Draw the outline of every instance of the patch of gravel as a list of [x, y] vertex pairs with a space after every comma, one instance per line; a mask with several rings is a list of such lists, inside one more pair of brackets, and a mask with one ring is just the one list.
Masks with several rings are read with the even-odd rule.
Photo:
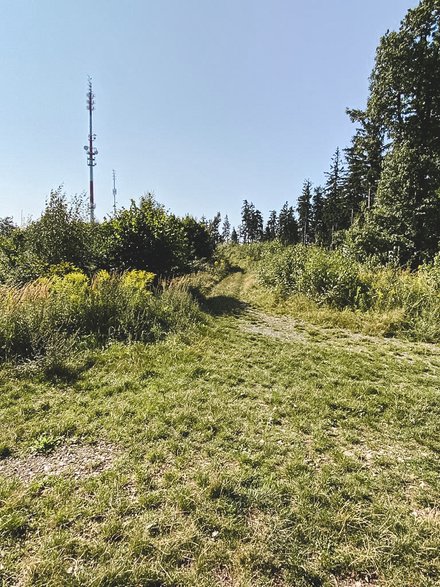
[[90, 444], [78, 442], [72, 442], [59, 446], [48, 453], [35, 453], [19, 457], [9, 457], [0, 461], [0, 475], [9, 478], [17, 478], [22, 482], [27, 483], [38, 477], [65, 475], [70, 475], [78, 479], [95, 476], [111, 468], [116, 458], [120, 455], [120, 451], [112, 444], [101, 442]]

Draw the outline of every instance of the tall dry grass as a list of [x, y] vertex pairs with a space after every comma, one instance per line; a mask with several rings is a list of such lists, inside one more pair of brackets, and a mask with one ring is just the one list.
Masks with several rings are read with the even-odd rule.
[[78, 338], [93, 346], [105, 343], [109, 340], [129, 341], [134, 340], [146, 342], [156, 340], [168, 332], [187, 327], [200, 319], [201, 314], [197, 304], [184, 286], [175, 284], [162, 284], [153, 288], [153, 274], [142, 271], [131, 271], [121, 274], [110, 274], [102, 270], [91, 279], [79, 271], [60, 277], [42, 278], [21, 287], [0, 285], [0, 359], [21, 358], [35, 358], [43, 355], [55, 345], [65, 345], [67, 339]]

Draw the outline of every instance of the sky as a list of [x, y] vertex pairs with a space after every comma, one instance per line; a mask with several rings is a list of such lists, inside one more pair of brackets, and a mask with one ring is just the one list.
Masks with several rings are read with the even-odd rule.
[[3, 84], [0, 96], [0, 217], [13, 216], [16, 222], [39, 216], [49, 192], [61, 185], [68, 197], [87, 192], [89, 175], [84, 148], [88, 133], [88, 114], [86, 110], [87, 76], [92, 76], [95, 97], [94, 128], [96, 137], [95, 198], [98, 219], [112, 213], [112, 172], [115, 168], [119, 208], [149, 192], [175, 214], [212, 217], [218, 210], [237, 225], [243, 198], [251, 201], [266, 215], [271, 208], [279, 210], [286, 200], [294, 206], [305, 178], [317, 185], [323, 183], [335, 148], [348, 146], [354, 129], [345, 112], [346, 107], [364, 108], [368, 93], [368, 81], [380, 37], [389, 29], [396, 30], [408, 9], [419, 3], [411, 0], [126, 0], [0, 0], [0, 69]]

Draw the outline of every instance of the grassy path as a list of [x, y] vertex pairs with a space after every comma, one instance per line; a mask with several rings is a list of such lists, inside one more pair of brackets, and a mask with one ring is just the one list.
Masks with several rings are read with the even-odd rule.
[[247, 305], [249, 282], [240, 272], [227, 278], [213, 290], [207, 323], [192, 333], [174, 337], [155, 345], [113, 345], [101, 353], [81, 358], [67, 380], [47, 381], [30, 372], [3, 368], [0, 379], [0, 585], [88, 585], [171, 587], [337, 586], [344, 587], [388, 586], [428, 587], [440, 584], [439, 427], [440, 347], [364, 336], [269, 314]]

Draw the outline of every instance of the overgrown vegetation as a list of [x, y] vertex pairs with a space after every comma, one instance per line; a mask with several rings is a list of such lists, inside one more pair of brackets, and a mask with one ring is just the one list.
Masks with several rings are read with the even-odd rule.
[[0, 286], [0, 359], [32, 359], [60, 354], [64, 356], [73, 350], [76, 342], [91, 347], [104, 344], [109, 341], [140, 341], [147, 342], [157, 340], [165, 333], [188, 327], [201, 319], [198, 306], [186, 288], [177, 282], [151, 287], [155, 274], [137, 270], [129, 271], [122, 274], [111, 274], [102, 270], [90, 278], [80, 271], [71, 272], [61, 277], [40, 278], [24, 286]]
[[387, 32], [380, 41], [370, 81], [369, 95], [365, 109], [347, 109], [348, 114], [356, 129], [350, 146], [342, 150], [336, 148], [323, 186], [314, 187], [308, 178], [297, 198], [296, 217], [287, 202], [280, 212], [270, 211], [265, 228], [261, 213], [252, 202], [244, 200], [239, 235], [243, 243], [277, 239], [290, 243], [312, 243], [332, 249], [343, 246], [359, 259], [364, 260], [372, 256], [381, 263], [393, 262], [414, 268], [426, 261], [431, 261], [439, 250], [440, 234], [440, 51], [440, 16], [437, 0], [422, 0], [417, 7], [408, 11], [398, 31]]
[[329, 307], [338, 310], [349, 310], [358, 315], [358, 322], [363, 319], [367, 322], [373, 317], [384, 322], [383, 334], [390, 335], [399, 333], [427, 341], [440, 341], [440, 255], [436, 256], [432, 263], [423, 264], [415, 271], [390, 265], [384, 266], [360, 263], [345, 252], [339, 250], [331, 251], [315, 246], [294, 245], [284, 246], [277, 242], [223, 247], [221, 253], [229, 262], [255, 272], [260, 282], [284, 302], [296, 303], [300, 309], [304, 310], [304, 297], [322, 307]]
[[90, 276], [99, 270], [122, 271], [134, 269], [150, 271], [164, 278], [185, 273], [192, 270], [205, 260], [210, 259], [218, 239], [218, 221], [199, 221], [189, 216], [180, 218], [167, 211], [149, 195], [142, 197], [138, 203], [132, 201], [129, 209], [121, 209], [113, 216], [99, 223], [89, 224], [81, 197], [69, 201], [60, 188], [51, 193], [41, 217], [22, 228], [18, 228], [6, 217], [0, 225], [0, 282], [23, 284], [39, 277], [69, 271], [72, 267], [80, 269]]
[[439, 428], [440, 350], [440, 324], [440, 275], [439, 12], [435, 0], [423, 0], [407, 16], [398, 32], [385, 35], [378, 49], [367, 108], [348, 112], [359, 126], [344, 159], [337, 149], [323, 189], [305, 180], [296, 210], [287, 202], [264, 223], [261, 211], [245, 199], [239, 232], [218, 214], [210, 221], [174, 216], [148, 195], [100, 222], [89, 223], [80, 198], [69, 202], [60, 189], [52, 193], [40, 218], [19, 229], [8, 217], [0, 221], [0, 583], [5, 586], [244, 587], [434, 587], [440, 583]]

